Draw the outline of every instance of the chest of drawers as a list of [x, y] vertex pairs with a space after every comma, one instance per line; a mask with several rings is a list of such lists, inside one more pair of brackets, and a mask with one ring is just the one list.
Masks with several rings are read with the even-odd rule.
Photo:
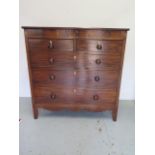
[[32, 98], [32, 103], [34, 118], [38, 118], [38, 109], [42, 108], [54, 111], [59, 110], [68, 109], [74, 111], [85, 110], [97, 112], [107, 110], [111, 111], [113, 120], [116, 121], [118, 108], [121, 76], [123, 61], [125, 47], [126, 37], [128, 29], [93, 28], [66, 28], [44, 27], [24, 27], [26, 46], [30, 81]]

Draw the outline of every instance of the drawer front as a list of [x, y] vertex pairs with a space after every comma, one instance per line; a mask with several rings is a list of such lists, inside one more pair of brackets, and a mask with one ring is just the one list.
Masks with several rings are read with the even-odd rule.
[[64, 87], [69, 87], [76, 88], [74, 87], [81, 88], [90, 88], [103, 89], [101, 88], [108, 89], [114, 89], [117, 87], [118, 73], [114, 71], [96, 71], [90, 70], [82, 71], [78, 70], [68, 71], [60, 71], [56, 70], [46, 69], [42, 68], [44, 69], [36, 69], [32, 71], [32, 79], [35, 84], [40, 85], [47, 85], [51, 87], [55, 87], [59, 88]]
[[35, 38], [33, 37], [38, 38], [46, 38], [61, 39], [71, 39], [75, 38], [75, 31], [70, 29], [28, 29], [25, 31], [26, 35], [30, 38]]
[[63, 71], [53, 70], [44, 68], [40, 68], [38, 69], [34, 69], [32, 72], [32, 79], [34, 84], [39, 85], [47, 85], [51, 87], [58, 87], [58, 88], [66, 86], [69, 87], [74, 87], [75, 83], [74, 71], [66, 71], [68, 70]]
[[60, 70], [72, 70], [77, 69], [77, 70], [81, 69], [96, 70], [98, 69], [103, 70], [119, 70], [120, 68], [120, 64], [121, 56], [118, 54], [105, 54], [101, 55], [95, 54], [85, 54], [81, 53], [73, 54], [54, 54], [50, 52], [46, 52], [38, 51], [37, 53], [35, 52], [31, 52], [30, 57], [31, 66], [34, 67], [50, 67], [51, 69]]
[[97, 103], [101, 104], [108, 103], [115, 103], [116, 96], [116, 92], [115, 88], [114, 90], [103, 90], [91, 89], [93, 90], [89, 89], [77, 89], [76, 93], [75, 91], [76, 101], [78, 103], [87, 103], [85, 104], [94, 103], [94, 104]]
[[73, 40], [61, 40], [45, 39], [29, 39], [29, 45], [30, 51], [39, 51], [37, 50], [41, 51], [46, 52], [44, 51], [53, 52], [58, 52], [60, 51], [69, 52], [73, 51]]
[[75, 76], [75, 85], [77, 88], [81, 88], [96, 89], [113, 89], [117, 88], [118, 74], [117, 72], [113, 71], [94, 70], [88, 70], [84, 71], [77, 71], [76, 75]]
[[112, 54], [117, 52], [120, 53], [122, 49], [123, 42], [121, 41], [110, 41], [94, 40], [84, 40], [80, 39], [82, 40], [77, 40], [77, 51], [82, 51], [86, 53], [93, 53], [97, 54], [108, 53]]
[[117, 54], [105, 54], [101, 55], [97, 54], [86, 54], [80, 53], [76, 55], [76, 63], [75, 61], [76, 65], [75, 64], [76, 68], [77, 69], [81, 69], [96, 70], [100, 69], [101, 70], [119, 70], [120, 68], [121, 63], [120, 65], [121, 56], [120, 55], [116, 53]]
[[116, 90], [102, 90], [92, 89], [94, 90], [88, 89], [71, 89], [67, 88], [59, 89], [55, 89], [48, 87], [42, 87], [36, 86], [34, 90], [34, 99], [36, 103], [47, 103], [51, 104], [60, 103], [72, 103], [79, 104], [77, 103], [88, 104], [100, 104], [109, 103], [114, 104], [116, 99]]
[[67, 88], [65, 89], [58, 89], [47, 86], [35, 86], [34, 91], [34, 97], [35, 103], [50, 103], [48, 104], [57, 103], [71, 103], [75, 102], [74, 95], [74, 90], [72, 89]]
[[34, 67], [50, 67], [51, 69], [66, 70], [70, 70], [74, 69], [74, 55], [72, 53], [68, 54], [64, 54], [60, 52], [59, 54], [55, 54], [51, 52], [48, 52], [39, 51], [35, 52], [31, 52], [30, 54], [30, 58], [31, 66]]
[[103, 30], [80, 30], [76, 31], [78, 32], [78, 38], [83, 39], [81, 38], [88, 39], [98, 39], [113, 40], [121, 40], [125, 39], [126, 33], [125, 31], [119, 31]]

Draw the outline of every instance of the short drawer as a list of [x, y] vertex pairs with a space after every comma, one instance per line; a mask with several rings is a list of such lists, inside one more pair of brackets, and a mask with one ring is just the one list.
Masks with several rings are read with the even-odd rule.
[[30, 51], [39, 51], [37, 50], [44, 52], [46, 51], [51, 52], [58, 52], [60, 51], [69, 52], [73, 51], [73, 40], [62, 40], [46, 39], [29, 39], [29, 45]]
[[31, 67], [50, 67], [51, 69], [64, 70], [70, 70], [74, 69], [74, 56], [72, 53], [68, 54], [70, 53], [65, 54], [60, 52], [59, 54], [55, 54], [51, 52], [46, 52], [40, 51], [34, 52], [34, 51], [30, 53], [30, 59]]
[[94, 104], [98, 104], [111, 103], [115, 103], [116, 97], [116, 89], [110, 90], [104, 90], [100, 89], [102, 90], [96, 89], [78, 89], [75, 91], [76, 103], [77, 103]]
[[108, 71], [104, 70], [80, 70], [76, 72], [74, 73], [76, 73], [75, 78], [75, 85], [77, 88], [81, 88], [85, 89], [83, 88], [92, 89], [113, 89], [117, 88], [118, 80], [118, 72], [114, 71], [106, 70]]
[[95, 54], [86, 54], [82, 52], [81, 52], [76, 55], [75, 67], [76, 69], [80, 69], [97, 70], [118, 70], [116, 71], [120, 70], [121, 65], [120, 61], [121, 59], [121, 55], [117, 53], [113, 54], [101, 54], [103, 55]]
[[112, 54], [113, 53], [117, 53], [115, 52], [121, 53], [122, 49], [123, 42], [121, 41], [112, 41], [96, 40], [88, 40], [80, 39], [78, 40], [77, 41], [77, 51], [82, 51], [86, 53], [93, 53], [97, 54], [108, 53]]
[[66, 88], [60, 89], [55, 88], [45, 85], [46, 86], [41, 86], [35, 85], [34, 90], [34, 98], [36, 103], [50, 103], [48, 104], [57, 103], [71, 103], [75, 101], [74, 93], [73, 89]]
[[116, 100], [116, 94], [117, 96], [116, 90], [106, 90], [88, 89], [78, 89], [74, 88], [72, 89], [65, 87], [61, 89], [55, 89], [51, 87], [43, 87], [36, 86], [34, 89], [34, 99], [36, 103], [47, 103], [51, 104], [66, 103], [72, 103], [79, 104], [77, 103], [88, 104], [100, 104], [109, 103], [114, 104]]
[[71, 39], [75, 38], [75, 31], [71, 29], [56, 29], [58, 28], [54, 29], [55, 28], [50, 29], [46, 28], [48, 29], [37, 28], [39, 29], [28, 28], [30, 29], [25, 29], [25, 31], [26, 35], [30, 38], [46, 38], [61, 39]]
[[81, 29], [80, 31], [80, 28], [77, 32], [78, 34], [78, 38], [83, 39], [81, 38], [88, 39], [97, 39], [112, 40], [121, 40], [125, 39], [126, 35], [126, 31], [120, 31], [114, 30], [116, 31], [112, 30], [105, 30], [97, 29], [99, 30], [92, 29], [86, 30], [82, 29], [84, 30]]
[[65, 86], [70, 87], [74, 87], [75, 85], [75, 78], [74, 71], [66, 70], [53, 70], [49, 68], [36, 68], [32, 70], [32, 80], [34, 84], [39, 85], [48, 85], [48, 86], [60, 88]]

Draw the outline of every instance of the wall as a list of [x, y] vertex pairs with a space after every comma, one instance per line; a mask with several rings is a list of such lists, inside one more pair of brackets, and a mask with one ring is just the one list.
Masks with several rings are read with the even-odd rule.
[[[46, 26], [81, 27], [97, 27], [126, 28], [130, 28], [127, 39], [127, 43], [125, 55], [124, 65], [122, 79], [121, 88], [120, 99], [129, 99], [133, 100], [135, 98], [134, 93], [134, 0], [20, 0], [20, 26]], [[19, 86], [20, 84], [19, 93], [19, 97], [25, 97], [30, 96], [29, 80], [28, 75], [28, 70], [26, 56], [24, 37], [23, 31], [20, 27], [20, 38], [19, 65], [20, 63], [19, 69], [20, 77]]]

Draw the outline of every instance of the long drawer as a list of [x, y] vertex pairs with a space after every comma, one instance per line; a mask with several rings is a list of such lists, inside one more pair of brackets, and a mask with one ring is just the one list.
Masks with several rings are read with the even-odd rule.
[[80, 103], [85, 104], [102, 104], [107, 103], [111, 104], [115, 103], [116, 97], [117, 94], [115, 89], [106, 90], [88, 89], [79, 89], [75, 88], [59, 89], [50, 87], [36, 86], [34, 88], [34, 97], [35, 103], [43, 103], [41, 104], [47, 103], [51, 104], [66, 103], [72, 103], [76, 104]]
[[83, 29], [77, 28], [73, 29], [63, 28], [65, 29], [59, 28], [60, 29], [56, 28], [48, 29], [37, 28], [37, 29], [30, 28], [26, 30], [26, 35], [30, 37], [31, 38], [45, 38], [62, 39], [73, 39], [77, 38], [88, 39], [98, 39], [115, 40], [121, 40], [125, 39], [126, 35], [126, 31], [124, 30], [121, 31], [115, 30], [93, 29]]
[[76, 53], [64, 54], [58, 53], [60, 54], [54, 54], [50, 52], [47, 52], [37, 51], [37, 55], [36, 52], [31, 52], [30, 54], [30, 58], [31, 66], [34, 67], [50, 67], [51, 69], [62, 70], [82, 69], [93, 69], [112, 70], [119, 70], [120, 66], [120, 59], [121, 57], [118, 53], [114, 54], [104, 54], [100, 55], [96, 54], [92, 54]]
[[115, 71], [111, 71], [95, 70], [87, 70], [83, 71], [79, 70], [67, 71], [61, 71], [48, 69], [42, 68], [37, 68], [39, 69], [34, 69], [32, 72], [32, 79], [33, 83], [34, 83], [41, 86], [47, 85], [51, 87], [60, 87], [58, 88], [65, 87], [69, 87], [76, 88], [74, 87], [81, 88], [93, 88], [100, 89], [104, 88], [109, 89], [115, 89], [117, 86], [118, 79], [118, 75], [119, 73]]

